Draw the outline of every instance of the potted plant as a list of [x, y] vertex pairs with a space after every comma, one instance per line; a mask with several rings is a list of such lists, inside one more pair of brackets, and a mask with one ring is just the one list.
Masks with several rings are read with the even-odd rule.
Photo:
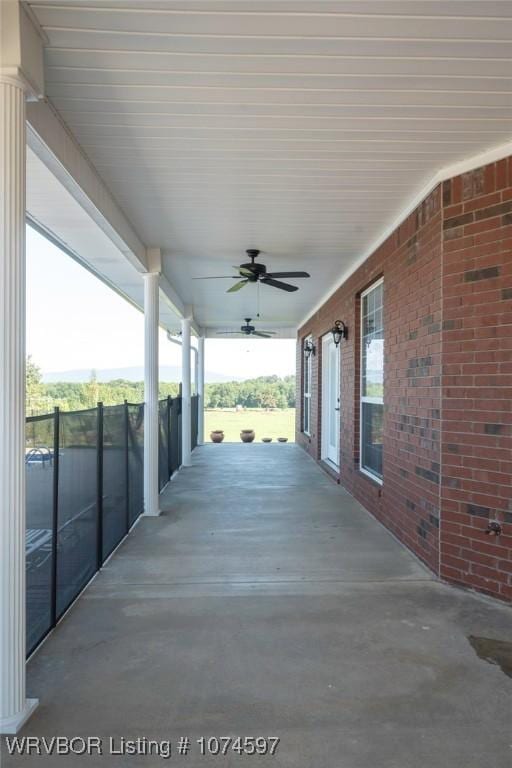
[[210, 433], [210, 437], [213, 443], [221, 443], [224, 439], [224, 431], [222, 430], [212, 430]]
[[251, 443], [254, 441], [255, 437], [255, 431], [251, 429], [243, 429], [245, 430], [241, 430], [240, 435], [242, 442], [247, 443]]

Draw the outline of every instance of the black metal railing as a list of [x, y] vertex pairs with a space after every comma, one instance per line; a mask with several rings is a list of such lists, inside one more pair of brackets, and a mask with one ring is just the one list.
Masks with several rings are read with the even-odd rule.
[[198, 411], [199, 399], [198, 395], [193, 395], [191, 398], [191, 442], [192, 450], [197, 447], [198, 435]]
[[[81, 411], [65, 412], [55, 409], [53, 414], [26, 418], [26, 504], [27, 646], [29, 654], [54, 626], [120, 542], [143, 511], [144, 431], [144, 405], [125, 403], [121, 405], [103, 406]], [[159, 485], [161, 490], [181, 463], [181, 397], [160, 401]], [[197, 403], [192, 408], [193, 445], [197, 443]]]
[[159, 490], [161, 491], [171, 478], [173, 474], [181, 465], [181, 397], [177, 397], [173, 398], [169, 396], [167, 398], [159, 401]]
[[28, 418], [26, 428], [26, 500], [27, 648], [30, 653], [53, 627], [126, 534], [143, 509], [143, 405], [125, 403], [117, 406], [104, 407], [100, 403], [96, 408], [72, 412], [61, 412], [57, 408], [53, 414]]

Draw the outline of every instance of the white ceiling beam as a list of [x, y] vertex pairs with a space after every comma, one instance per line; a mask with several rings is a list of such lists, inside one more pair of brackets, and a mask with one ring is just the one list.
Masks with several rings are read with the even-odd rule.
[[60, 118], [47, 102], [38, 102], [27, 105], [27, 140], [30, 147], [88, 213], [92, 218], [117, 246], [135, 268], [140, 272], [147, 271], [146, 249], [134, 229], [101, 179], [76, 140]]
[[161, 273], [159, 283], [162, 296], [170, 308], [177, 316], [181, 318], [185, 317], [185, 305], [177, 293], [172, 286], [165, 274]]
[[12, 78], [17, 81], [23, 82], [26, 92], [27, 99], [32, 100], [41, 98], [44, 92], [43, 40], [39, 27], [26, 12], [23, 6], [19, 4], [18, 0], [0, 0], [0, 72], [3, 78]]
[[146, 252], [148, 271], [159, 273], [159, 284], [160, 300], [164, 302], [169, 308], [173, 314], [180, 318], [189, 318], [191, 321], [192, 329], [196, 335], [201, 335], [201, 330], [193, 315], [192, 308], [184, 303], [169, 281], [163, 271], [162, 262], [162, 257], [160, 248], [148, 248]]
[[[27, 112], [28, 124], [27, 137], [29, 146], [77, 201], [140, 274], [151, 270], [155, 267], [155, 254], [158, 249], [146, 248], [130, 223], [67, 127], [47, 102], [40, 102], [29, 105]], [[160, 273], [160, 297], [177, 317], [183, 317], [185, 313], [185, 304], [164, 275]], [[197, 333], [198, 327], [194, 320], [194, 329]], [[161, 272], [161, 265], [155, 270]]]

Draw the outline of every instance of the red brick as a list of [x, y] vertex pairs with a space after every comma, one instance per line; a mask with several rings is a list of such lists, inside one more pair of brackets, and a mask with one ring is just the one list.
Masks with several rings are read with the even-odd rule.
[[496, 189], [501, 190], [507, 186], [508, 176], [507, 165], [508, 167], [507, 159], [503, 159], [496, 163]]
[[[512, 222], [507, 208], [512, 200], [512, 157], [458, 176], [445, 183], [445, 208], [439, 185], [299, 331], [301, 337], [311, 331], [316, 341], [331, 328], [333, 318], [340, 317], [349, 325], [349, 338], [342, 348], [342, 387], [341, 482], [359, 501], [444, 579], [476, 589], [504, 600], [512, 600], [512, 524], [504, 523], [502, 537], [489, 537], [485, 532], [490, 518], [502, 519], [512, 511], [512, 300], [504, 298], [503, 291], [512, 288]], [[359, 293], [383, 274], [385, 287], [386, 369], [386, 408], [384, 420], [384, 480], [382, 489], [357, 470], [359, 446]], [[312, 432], [311, 443], [298, 433], [297, 439], [316, 460], [320, 459], [321, 355], [315, 356], [313, 365]], [[418, 375], [409, 366], [410, 359], [430, 357], [429, 366], [418, 365]], [[440, 530], [432, 526], [431, 512], [440, 508]], [[468, 513], [474, 506], [489, 509], [483, 516]], [[496, 268], [493, 278], [477, 271]], [[443, 230], [443, 223], [451, 218], [453, 226]], [[439, 475], [443, 485], [431, 481]], [[426, 529], [426, 539], [417, 532]]]

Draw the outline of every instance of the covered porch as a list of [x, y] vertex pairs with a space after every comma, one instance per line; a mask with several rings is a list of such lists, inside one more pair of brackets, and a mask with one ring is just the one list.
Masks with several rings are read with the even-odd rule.
[[[194, 450], [192, 467], [181, 470], [161, 498], [162, 516], [143, 518], [28, 665], [27, 694], [45, 694], [22, 735], [101, 736], [107, 754], [110, 737], [132, 739], [171, 740], [173, 750], [182, 736], [192, 739], [186, 765], [206, 764], [196, 740], [203, 736], [274, 736], [281, 739], [276, 758], [260, 757], [262, 764], [331, 767], [342, 757], [343, 768], [460, 765], [482, 768], [492, 753], [494, 768], [508, 767], [510, 680], [499, 666], [477, 658], [478, 638], [511, 636], [512, 620], [507, 607], [442, 584], [343, 489], [333, 481], [296, 445], [206, 445]], [[55, 765], [55, 756], [4, 756], [4, 768], [19, 765]], [[133, 765], [158, 764], [142, 755], [133, 759]], [[111, 765], [126, 765], [126, 756], [110, 756]], [[80, 764], [84, 757], [68, 755], [66, 765]], [[91, 757], [88, 764], [102, 765], [100, 756]], [[231, 753], [224, 764], [233, 764], [238, 755]]]
[[[441, 583], [442, 578], [509, 602], [512, 597], [512, 369], [512, 152], [511, 5], [501, 0], [322, 2], [228, 2], [122, 0], [105, 5], [101, 0], [2, 0], [0, 9], [0, 733], [47, 736], [101, 735], [166, 739], [274, 735], [286, 746], [275, 765], [400, 768], [414, 765], [506, 768], [510, 762], [510, 612], [507, 607]], [[26, 228], [28, 223], [144, 313], [144, 396], [137, 526], [108, 562], [98, 555], [96, 578], [26, 665], [27, 531], [25, 386]], [[223, 334], [297, 340], [297, 445], [204, 446], [205, 344]], [[161, 467], [162, 410], [159, 401], [159, 331], [181, 347], [180, 432]], [[99, 429], [89, 459], [96, 472], [85, 509], [94, 521], [92, 540], [100, 552], [103, 521], [103, 433]], [[49, 488], [53, 515], [50, 582], [54, 595], [63, 544], [58, 535], [59, 478]], [[36, 760], [54, 766], [55, 755], [7, 755], [3, 743], [5, 766]], [[53, 456], [59, 463], [58, 414], [54, 422]], [[188, 765], [205, 763], [193, 740]], [[430, 565], [428, 571], [378, 520]], [[161, 496], [162, 483], [177, 466], [182, 466]], [[311, 460], [321, 460], [342, 489]], [[193, 419], [192, 381], [196, 384], [197, 419]], [[126, 765], [126, 756], [112, 754], [111, 764]], [[52, 628], [62, 614], [51, 604]], [[66, 755], [70, 766], [83, 756]]]

